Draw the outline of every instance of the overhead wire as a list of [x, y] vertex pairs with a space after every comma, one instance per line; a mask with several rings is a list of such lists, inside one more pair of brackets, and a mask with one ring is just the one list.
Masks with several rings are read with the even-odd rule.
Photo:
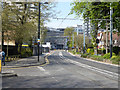
[[[69, 15], [71, 12], [61, 21], [61, 22], [58, 27], [60, 27], [64, 21]], [[58, 20], [58, 19], [57, 18], [57, 20]]]

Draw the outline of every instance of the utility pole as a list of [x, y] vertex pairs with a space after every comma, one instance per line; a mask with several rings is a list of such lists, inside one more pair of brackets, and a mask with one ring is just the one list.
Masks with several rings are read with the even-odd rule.
[[113, 28], [113, 20], [112, 15], [113, 17], [113, 11], [112, 6], [111, 8], [112, 3], [110, 3], [110, 59], [112, 56], [112, 45], [113, 47], [112, 42], [112, 33], [113, 31], [112, 32]]
[[89, 36], [89, 17], [87, 17], [87, 36]]
[[84, 26], [83, 37], [83, 55], [85, 52], [85, 23], [84, 21]]
[[108, 25], [106, 20], [106, 55], [108, 52]]
[[39, 61], [39, 51], [40, 39], [40, 5], [41, 3], [39, 1], [39, 14], [38, 19], [39, 17], [38, 22], [38, 63]]
[[78, 24], [77, 26], [77, 43], [76, 48], [76, 52], [78, 52]]
[[[39, 10], [38, 23], [38, 63], [39, 61], [39, 53], [40, 55], [39, 49], [40, 43], [41, 39], [40, 41], [41, 37], [40, 39], [40, 33], [42, 35], [41, 31], [40, 30], [40, 16], [41, 8], [40, 10], [41, 4], [48, 4], [48, 2], [43, 3], [39, 2]], [[41, 44], [41, 55], [42, 53], [42, 42]]]
[[72, 40], [72, 47], [74, 47], [74, 31], [72, 37], [73, 37]]

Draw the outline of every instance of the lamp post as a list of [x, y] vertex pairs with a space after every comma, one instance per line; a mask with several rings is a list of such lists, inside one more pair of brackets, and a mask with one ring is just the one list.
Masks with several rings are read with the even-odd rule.
[[40, 39], [40, 4], [42, 3], [39, 3], [39, 10], [38, 23], [38, 63], [39, 61], [39, 51]]
[[85, 54], [85, 21], [84, 23], [84, 27], [83, 38], [83, 54]]
[[[41, 12], [40, 8], [41, 4], [48, 4], [48, 2], [43, 3], [39, 2], [39, 10], [38, 23], [38, 63], [39, 61], [39, 56], [40, 52], [39, 51], [40, 39], [40, 33], [41, 35], [40, 30], [40, 12]], [[41, 44], [41, 55], [42, 53], [42, 42]]]
[[113, 20], [112, 16], [113, 14], [113, 10], [111, 6], [112, 3], [110, 3], [110, 59], [112, 56], [112, 36], [113, 24]]

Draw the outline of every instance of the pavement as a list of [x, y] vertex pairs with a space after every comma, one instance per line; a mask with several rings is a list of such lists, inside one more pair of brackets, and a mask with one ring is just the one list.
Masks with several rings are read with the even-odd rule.
[[38, 56], [32, 56], [28, 58], [24, 58], [17, 60], [12, 61], [10, 62], [6, 62], [4, 67], [3, 65], [2, 68], [2, 77], [8, 77], [17, 76], [17, 74], [10, 71], [11, 68], [20, 68], [24, 67], [22, 68], [27, 67], [38, 66], [46, 64], [47, 62], [45, 58], [46, 56], [50, 54], [51, 53], [43, 53], [43, 54], [39, 56], [39, 63], [38, 60]]

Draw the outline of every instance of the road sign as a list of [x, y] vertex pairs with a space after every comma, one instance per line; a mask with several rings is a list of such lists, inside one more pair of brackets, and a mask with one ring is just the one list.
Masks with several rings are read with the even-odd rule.
[[38, 42], [40, 42], [40, 39], [38, 39]]
[[28, 47], [28, 45], [21, 45], [24, 47]]
[[38, 43], [34, 43], [34, 45], [38, 45]]
[[96, 39], [96, 43], [98, 44], [99, 43], [99, 39]]

